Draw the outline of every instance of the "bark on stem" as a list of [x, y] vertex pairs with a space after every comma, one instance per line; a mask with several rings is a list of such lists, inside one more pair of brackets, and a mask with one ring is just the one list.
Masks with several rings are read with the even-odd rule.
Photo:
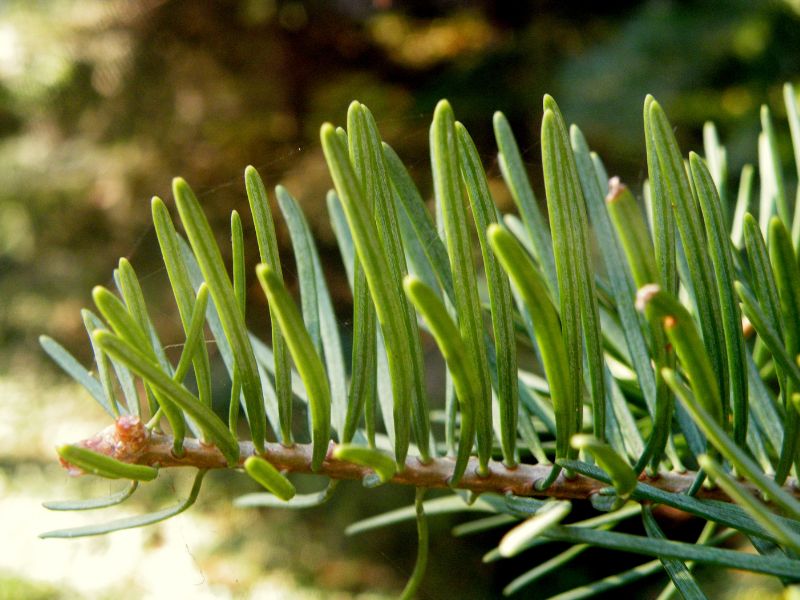
[[[477, 474], [478, 460], [473, 457], [457, 488], [476, 492], [511, 493], [515, 495], [529, 497], [551, 497], [563, 499], [587, 499], [609, 485], [581, 475], [568, 478], [562, 473], [551, 486], [544, 490], [537, 490], [535, 484], [546, 478], [552, 469], [551, 465], [520, 464], [511, 470], [500, 462], [490, 461], [488, 475], [481, 476]], [[224, 457], [216, 447], [202, 444], [199, 440], [189, 439], [184, 440], [184, 456], [178, 457], [172, 453], [172, 437], [153, 433], [145, 446], [132, 462], [164, 468], [181, 466], [210, 469], [227, 467]], [[405, 468], [391, 479], [390, 483], [429, 488], [447, 488], [455, 462], [449, 458], [435, 458], [424, 464], [414, 456], [405, 461]], [[306, 444], [296, 444], [289, 447], [276, 443], [267, 443], [262, 457], [272, 463], [277, 469], [289, 473], [315, 473], [311, 468], [312, 447]], [[359, 480], [373, 473], [371, 469], [333, 458], [331, 445], [325, 459], [317, 473], [335, 479]], [[696, 477], [696, 473], [690, 471], [685, 473], [665, 472], [653, 477], [642, 474], [638, 480], [661, 490], [673, 493], [682, 493], [689, 489]], [[731, 502], [730, 498], [720, 489], [701, 488], [696, 497]], [[257, 454], [251, 442], [240, 442], [240, 467], [245, 459]], [[785, 489], [797, 497], [800, 493], [792, 481]], [[756, 490], [746, 483], [742, 483], [756, 495]]]

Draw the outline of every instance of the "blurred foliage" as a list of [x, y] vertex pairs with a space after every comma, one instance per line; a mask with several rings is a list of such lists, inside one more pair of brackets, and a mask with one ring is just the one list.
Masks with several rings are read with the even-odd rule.
[[5, 574], [0, 571], [0, 600], [13, 600], [21, 598], [25, 598], [29, 600], [58, 600], [70, 598], [81, 598], [74, 591], [59, 589], [58, 587], [43, 583], [33, 581], [29, 581], [11, 574]]
[[[757, 100], [767, 90], [778, 108], [779, 84], [795, 75], [800, 61], [800, 16], [796, 2], [689, 1], [612, 2], [577, 8], [546, 0], [506, 3], [475, 1], [394, 2], [390, 0], [216, 0], [200, 3], [159, 0], [8, 0], [0, 5], [0, 324], [0, 346], [30, 361], [35, 335], [45, 330], [88, 357], [77, 316], [94, 284], [104, 282], [117, 256], [128, 256], [153, 289], [164, 289], [156, 264], [148, 204], [151, 194], [168, 195], [170, 177], [180, 173], [197, 189], [223, 240], [230, 210], [245, 205], [241, 173], [247, 163], [256, 164], [270, 185], [282, 181], [314, 215], [330, 185], [316, 140], [321, 122], [341, 118], [354, 97], [373, 108], [384, 136], [412, 166], [422, 186], [428, 186], [427, 123], [436, 100], [448, 96], [481, 149], [491, 174], [496, 176], [490, 118], [493, 110], [504, 110], [534, 162], [541, 95], [547, 90], [559, 99], [569, 119], [579, 122], [610, 167], [636, 185], [643, 176], [641, 122], [634, 118], [646, 92], [657, 95], [684, 136], [695, 136], [690, 147], [697, 147], [702, 120], [717, 119], [735, 169], [743, 150], [755, 147]], [[328, 231], [322, 218], [315, 226], [339, 302], [350, 302]], [[165, 297], [159, 326], [178, 326]], [[6, 370], [14, 361], [6, 350], [0, 364]], [[263, 308], [249, 313], [257, 318], [266, 319]], [[506, 192], [495, 186], [501, 205]]]
[[[780, 92], [783, 81], [796, 81], [800, 75], [800, 6], [795, 2], [753, 2], [749, 0], [712, 0], [703, 2], [648, 2], [634, 10], [612, 36], [563, 64], [556, 78], [555, 92], [562, 101], [565, 113], [582, 127], [610, 166], [632, 170], [641, 165], [642, 132], [641, 118], [631, 108], [641, 105], [644, 95], [650, 92], [666, 107], [687, 147], [701, 148], [700, 128], [704, 121], [713, 119], [728, 147], [730, 164], [735, 174], [745, 160], [754, 160], [758, 127], [759, 103], [766, 97], [779, 120], [786, 118]], [[785, 145], [784, 157], [790, 155], [788, 134], [781, 142]]]

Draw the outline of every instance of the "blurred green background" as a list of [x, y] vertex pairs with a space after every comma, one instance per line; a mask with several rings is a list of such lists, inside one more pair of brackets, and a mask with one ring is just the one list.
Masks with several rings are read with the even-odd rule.
[[[732, 178], [745, 161], [755, 162], [759, 104], [766, 101], [775, 112], [788, 175], [791, 165], [780, 85], [800, 78], [800, 2], [731, 0], [568, 3], [554, 1], [239, 0], [194, 2], [160, 0], [2, 0], [0, 13], [0, 506], [2, 539], [16, 541], [0, 554], [0, 597], [182, 597], [188, 589], [195, 597], [366, 597], [396, 594], [413, 566], [412, 529], [397, 528], [376, 539], [341, 539], [342, 529], [353, 519], [412, 500], [401, 492], [362, 493], [356, 485], [346, 486], [329, 506], [306, 513], [233, 511], [230, 492], [251, 490], [241, 476], [215, 474], [197, 509], [163, 526], [81, 542], [38, 541], [34, 534], [84, 517], [48, 514], [37, 505], [44, 498], [103, 492], [105, 483], [68, 480], [53, 463], [54, 443], [86, 437], [105, 423], [84, 394], [66, 382], [44, 358], [35, 340], [41, 332], [55, 337], [87, 364], [91, 356], [78, 310], [91, 304], [91, 286], [108, 283], [119, 256], [128, 256], [141, 277], [164, 343], [181, 340], [180, 324], [169, 297], [150, 220], [150, 196], [169, 198], [171, 176], [185, 176], [198, 194], [224, 247], [231, 209], [247, 214], [242, 175], [245, 164], [256, 165], [269, 186], [281, 181], [303, 204], [315, 230], [345, 333], [349, 326], [350, 296], [327, 223], [323, 200], [330, 183], [317, 139], [323, 121], [344, 124], [348, 103], [355, 98], [371, 107], [383, 135], [407, 163], [425, 194], [429, 195], [427, 129], [436, 101], [448, 98], [480, 147], [498, 204], [509, 209], [509, 199], [499, 179], [491, 128], [492, 111], [502, 110], [513, 124], [537, 191], [541, 191], [538, 133], [542, 94], [554, 94], [568, 120], [579, 124], [610, 170], [638, 191], [645, 176], [641, 112], [644, 95], [652, 92], [668, 111], [684, 150], [701, 149], [702, 122], [714, 119], [728, 149]], [[452, 521], [434, 521], [433, 561], [421, 597], [494, 597], [512, 577], [551, 552], [489, 568], [479, 558], [495, 539], [453, 540], [447, 533]], [[182, 494], [187, 482], [179, 475], [128, 510], [137, 511]], [[249, 323], [256, 332], [266, 332], [265, 300], [257, 286], [250, 289]], [[555, 592], [591, 573], [571, 572], [542, 584], [536, 593]], [[256, 261], [254, 232], [248, 228], [249, 263]], [[589, 553], [587, 564], [605, 562]], [[746, 589], [727, 585], [730, 594]]]

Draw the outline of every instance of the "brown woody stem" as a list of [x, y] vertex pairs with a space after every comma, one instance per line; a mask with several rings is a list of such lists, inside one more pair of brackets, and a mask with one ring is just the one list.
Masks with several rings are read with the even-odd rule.
[[[536, 483], [546, 479], [552, 469], [551, 465], [520, 464], [510, 470], [502, 462], [490, 461], [487, 475], [477, 475], [478, 461], [472, 458], [463, 477], [456, 487], [477, 493], [490, 492], [530, 497], [553, 497], [563, 499], [588, 499], [609, 485], [582, 475], [567, 477], [562, 473], [546, 490], [536, 490]], [[227, 463], [219, 450], [194, 439], [185, 439], [183, 456], [177, 457], [172, 453], [173, 441], [170, 436], [153, 433], [145, 446], [132, 463], [163, 467], [227, 468]], [[397, 484], [429, 488], [448, 488], [455, 461], [449, 458], [435, 458], [425, 463], [413, 457], [407, 459], [403, 470], [398, 472], [389, 482]], [[307, 444], [297, 444], [288, 447], [277, 443], [267, 443], [264, 453], [260, 455], [280, 470], [289, 473], [316, 473], [311, 469], [312, 447]], [[317, 474], [336, 479], [360, 480], [374, 472], [368, 468], [332, 457], [333, 442]], [[696, 477], [696, 472], [664, 472], [652, 477], [642, 474], [639, 480], [661, 490], [673, 493], [682, 493], [689, 489]], [[708, 489], [704, 487], [699, 490], [695, 497], [727, 501], [731, 499], [719, 488]], [[240, 450], [239, 466], [247, 458], [256, 454], [252, 442], [239, 442]], [[787, 485], [786, 489], [798, 498], [800, 494], [794, 485]], [[756, 495], [756, 489], [743, 482]]]

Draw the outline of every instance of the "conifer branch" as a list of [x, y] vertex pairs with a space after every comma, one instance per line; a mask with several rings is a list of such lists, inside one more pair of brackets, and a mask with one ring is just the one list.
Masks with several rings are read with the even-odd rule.
[[[435, 489], [460, 489], [476, 493], [512, 494], [523, 497], [544, 497], [575, 500], [588, 500], [609, 487], [606, 483], [575, 473], [568, 476], [564, 471], [544, 490], [537, 489], [537, 484], [546, 480], [554, 467], [548, 464], [519, 464], [512, 468], [506, 467], [502, 461], [489, 460], [487, 475], [479, 475], [479, 460], [471, 456], [463, 475], [454, 488], [450, 486], [457, 460], [450, 457], [433, 458], [425, 462], [413, 455], [405, 459], [405, 468], [397, 471], [387, 483]], [[193, 438], [186, 438], [183, 443], [184, 454], [177, 456], [174, 452], [174, 438], [169, 435], [152, 432], [139, 439], [135, 451], [125, 448], [112, 426], [92, 438], [82, 441], [78, 445], [106, 453], [126, 463], [160, 468], [191, 467], [199, 469], [223, 469], [232, 467], [217, 447]], [[242, 468], [248, 457], [261, 456], [281, 472], [323, 475], [338, 480], [362, 480], [374, 474], [371, 468], [336, 458], [334, 454], [335, 442], [330, 443], [324, 459], [317, 470], [313, 465], [313, 445], [297, 443], [287, 446], [280, 443], [264, 443], [264, 453], [258, 453], [251, 441], [239, 441], [239, 459], [235, 467]], [[684, 494], [691, 488], [698, 475], [692, 471], [679, 472], [671, 471], [649, 475], [645, 472], [639, 476], [638, 481], [668, 493]], [[701, 487], [693, 497], [731, 502], [731, 498], [719, 487]], [[790, 479], [783, 488], [800, 500], [800, 490], [795, 479]], [[744, 481], [740, 485], [754, 496], [759, 496], [756, 487]], [[116, 440], [105, 444], [98, 444], [97, 439]], [[73, 474], [81, 473], [71, 465], [67, 465]]]

